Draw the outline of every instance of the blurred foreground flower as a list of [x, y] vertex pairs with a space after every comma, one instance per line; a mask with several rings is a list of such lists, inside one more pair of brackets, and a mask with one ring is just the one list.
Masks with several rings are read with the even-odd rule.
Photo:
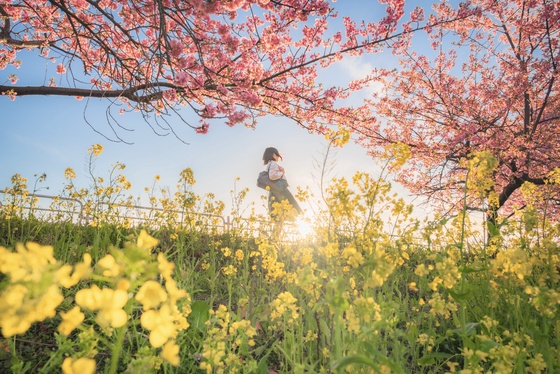
[[128, 295], [126, 291], [122, 290], [115, 290], [108, 288], [101, 289], [94, 284], [91, 288], [79, 290], [76, 294], [76, 303], [83, 308], [94, 311], [98, 311], [96, 319], [100, 326], [117, 328], [122, 326], [126, 323], [128, 316], [126, 312], [122, 309], [128, 301]]
[[66, 358], [62, 365], [62, 374], [91, 374], [95, 373], [96, 365], [95, 360], [88, 358], [83, 357], [76, 360], [74, 360], [71, 358]]

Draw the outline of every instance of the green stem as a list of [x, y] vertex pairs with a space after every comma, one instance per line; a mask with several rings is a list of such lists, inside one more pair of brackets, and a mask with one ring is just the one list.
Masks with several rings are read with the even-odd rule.
[[111, 355], [111, 360], [109, 372], [110, 374], [114, 374], [117, 372], [118, 366], [120, 359], [120, 354], [122, 350], [123, 342], [127, 325], [127, 324], [121, 327], [117, 330], [117, 337], [115, 342], [112, 348]]
[[231, 302], [232, 304], [232, 284], [230, 280], [228, 278], [228, 286], [227, 284], [228, 290], [228, 311], [232, 312], [231, 311], [232, 309]]
[[335, 355], [335, 359], [337, 362], [341, 360], [342, 356], [342, 351], [341, 330], [340, 326], [341, 314], [337, 307], [337, 309], [334, 315], [334, 339]]
[[[459, 244], [460, 256], [460, 263], [464, 270], [465, 264], [464, 251], [465, 229], [466, 220], [467, 204], [467, 194], [468, 196], [467, 184], [469, 173], [468, 171], [465, 182], [464, 196], [463, 199], [463, 207], [460, 240]], [[461, 299], [459, 303], [460, 305], [460, 312], [461, 336], [463, 348], [466, 346], [466, 305], [465, 301]], [[460, 289], [460, 293], [464, 296], [465, 290], [465, 272], [461, 273]], [[468, 366], [468, 360], [464, 360], [463, 368], [466, 369]]]

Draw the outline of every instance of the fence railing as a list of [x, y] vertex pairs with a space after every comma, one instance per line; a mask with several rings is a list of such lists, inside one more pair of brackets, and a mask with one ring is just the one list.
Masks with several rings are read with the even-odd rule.
[[[24, 219], [27, 218], [42, 219], [46, 221], [68, 221], [78, 225], [89, 225], [101, 217], [106, 218], [114, 218], [116, 222], [123, 223], [125, 219], [131, 227], [144, 224], [151, 228], [169, 227], [173, 220], [173, 229], [205, 229], [225, 233], [234, 230], [256, 237], [264, 233], [269, 234], [273, 232], [274, 224], [270, 220], [262, 219], [237, 217], [185, 210], [174, 210], [157, 207], [129, 204], [120, 204], [104, 202], [98, 202], [94, 214], [87, 214], [85, 202], [76, 198], [30, 193], [24, 196], [9, 190], [0, 190], [0, 213], [10, 207], [17, 211], [16, 215]], [[300, 228], [292, 222], [285, 222], [282, 228], [282, 237], [284, 241], [294, 241], [301, 237]], [[21, 198], [21, 204], [16, 206], [15, 201], [17, 197]], [[6, 197], [12, 197], [12, 201], [5, 205]], [[65, 204], [52, 204], [59, 201], [67, 202]], [[50, 204], [46, 203], [40, 199], [50, 200]], [[340, 233], [347, 233], [343, 229]], [[421, 242], [424, 238], [417, 238]], [[24, 201], [28, 206], [23, 205]]]
[[[12, 205], [21, 218], [31, 218], [49, 220], [55, 219], [70, 221], [79, 225], [92, 223], [98, 216], [108, 216], [116, 218], [122, 221], [126, 221], [132, 226], [143, 224], [154, 226], [163, 226], [163, 222], [173, 221], [178, 227], [187, 226], [194, 226], [214, 229], [220, 232], [228, 232], [232, 230], [249, 231], [257, 235], [264, 230], [269, 231], [271, 227], [271, 221], [255, 219], [184, 210], [175, 210], [149, 206], [130, 204], [120, 204], [104, 202], [98, 202], [94, 215], [86, 213], [86, 205], [80, 199], [33, 193], [23, 196], [8, 190], [0, 190], [0, 209], [5, 209]], [[12, 197], [12, 199], [21, 198], [21, 202], [15, 207], [15, 200], [5, 204], [7, 197]], [[60, 200], [63, 204], [57, 204]]]
[[[18, 209], [22, 211], [27, 211], [29, 215], [32, 212], [56, 214], [69, 214], [72, 216], [76, 216], [76, 223], [81, 223], [84, 218], [84, 204], [79, 199], [56, 196], [32, 193], [27, 195], [29, 202], [29, 206], [18, 206]], [[37, 204], [38, 200], [42, 198], [45, 199], [49, 199], [53, 201], [57, 200], [69, 202], [73, 203], [79, 207], [79, 211], [77, 213], [73, 208], [72, 210], [68, 209], [53, 208], [52, 206], [47, 207]], [[0, 200], [0, 208], [4, 206], [3, 202], [5, 199], [4, 195], [10, 195], [15, 196], [17, 195], [5, 190], [0, 190], [0, 194], [3, 196]]]

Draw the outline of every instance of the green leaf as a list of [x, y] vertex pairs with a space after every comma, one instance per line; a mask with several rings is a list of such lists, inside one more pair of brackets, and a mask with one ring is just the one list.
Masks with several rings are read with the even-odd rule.
[[452, 215], [442, 218], [437, 224], [438, 226], [442, 226], [446, 225], [449, 220], [453, 218], [457, 217], [457, 215]]
[[456, 292], [450, 289], [448, 291], [454, 300], [458, 302], [467, 300], [468, 299], [472, 296], [472, 292], [469, 290], [465, 292]]
[[432, 355], [428, 355], [421, 358], [416, 362], [421, 366], [432, 365], [436, 363], [436, 359]]
[[209, 304], [203, 301], [195, 301], [191, 307], [191, 312], [188, 317], [189, 323], [193, 329], [202, 330], [205, 328], [205, 322], [209, 320], [210, 313], [209, 315], [210, 308]]
[[485, 271], [489, 269], [488, 267], [476, 268], [465, 266], [459, 268], [460, 272], [464, 274], [468, 274], [473, 273]]
[[[474, 336], [476, 333], [479, 323], [474, 322], [470, 322], [465, 324], [465, 328], [464, 330], [465, 336]], [[454, 334], [460, 336], [464, 335], [463, 334], [463, 330], [462, 328], [458, 328], [456, 329], [448, 330], [447, 333], [450, 334]]]
[[479, 348], [481, 350], [484, 352], [490, 352], [490, 349], [500, 345], [499, 343], [489, 340], [484, 341], [478, 342]]
[[379, 370], [378, 365], [372, 360], [368, 357], [361, 355], [355, 355], [351, 356], [347, 356], [333, 363], [333, 370], [339, 370], [351, 365], [355, 364], [359, 365], [363, 365]]
[[439, 352], [433, 352], [421, 358], [417, 361], [419, 365], [431, 365], [436, 363], [440, 361], [446, 360], [453, 356], [453, 355], [449, 353]]
[[359, 354], [345, 357], [333, 363], [333, 369], [336, 370], [342, 369], [350, 365], [364, 365], [373, 368], [378, 371], [380, 370], [379, 365], [380, 363], [390, 368], [392, 373], [400, 374], [404, 374], [404, 371], [390, 360], [379, 352], [374, 352], [375, 356], [375, 361], [369, 357]]
[[258, 365], [256, 373], [259, 374], [269, 374], [270, 371], [267, 364], [267, 360], [268, 354], [260, 360]]
[[497, 227], [491, 222], [487, 222], [488, 233], [489, 233], [491, 237], [493, 237], [500, 236], [500, 232], [498, 227]]
[[319, 322], [322, 334], [326, 336], [330, 336], [331, 332], [331, 331], [327, 323], [324, 319], [321, 319]]

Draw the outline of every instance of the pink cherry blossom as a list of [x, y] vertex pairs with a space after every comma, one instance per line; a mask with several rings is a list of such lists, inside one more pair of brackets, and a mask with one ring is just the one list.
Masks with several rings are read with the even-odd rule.
[[63, 64], [58, 64], [56, 70], [57, 74], [64, 74], [66, 73], [66, 69]]

